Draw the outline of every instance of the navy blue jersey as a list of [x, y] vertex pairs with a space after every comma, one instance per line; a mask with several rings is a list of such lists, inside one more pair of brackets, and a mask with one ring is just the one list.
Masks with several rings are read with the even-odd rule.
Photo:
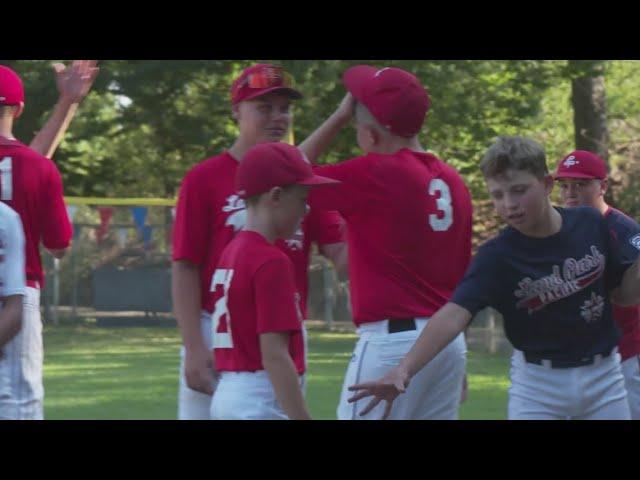
[[[616, 209], [610, 208], [604, 215], [610, 232], [616, 243], [617, 251], [623, 262], [630, 262], [638, 256], [640, 249], [640, 226], [631, 218]], [[625, 307], [614, 305], [612, 306], [614, 320], [622, 332], [622, 338], [619, 343], [619, 350], [623, 361], [640, 354], [640, 305]]]
[[609, 297], [610, 291], [619, 285], [625, 271], [633, 262], [633, 255], [621, 255], [600, 212], [590, 207], [577, 207], [569, 209], [557, 208], [562, 217], [562, 227], [558, 233], [544, 238], [536, 238], [524, 235], [511, 227], [507, 227], [496, 237], [485, 243], [478, 252], [464, 278], [456, 290], [451, 301], [463, 307], [474, 315], [484, 307], [491, 306], [503, 315], [506, 336], [516, 349], [553, 360], [575, 360], [611, 350], [617, 343], [620, 335], [613, 321]]
[[618, 255], [618, 262], [624, 269], [633, 263], [640, 253], [640, 225], [631, 218], [618, 210], [611, 208], [606, 213], [604, 217], [610, 233], [614, 240], [616, 248], [614, 250], [616, 255]]

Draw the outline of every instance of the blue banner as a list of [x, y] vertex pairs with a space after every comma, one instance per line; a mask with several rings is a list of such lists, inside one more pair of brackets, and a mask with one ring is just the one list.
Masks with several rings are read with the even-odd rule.
[[151, 247], [151, 243], [153, 227], [149, 226], [144, 226], [142, 235], [143, 237], [144, 247], [148, 249], [149, 248]]
[[139, 206], [137, 207], [131, 207], [131, 211], [138, 231], [141, 235], [144, 235], [143, 228], [146, 221], [147, 216], [148, 212], [148, 208]]

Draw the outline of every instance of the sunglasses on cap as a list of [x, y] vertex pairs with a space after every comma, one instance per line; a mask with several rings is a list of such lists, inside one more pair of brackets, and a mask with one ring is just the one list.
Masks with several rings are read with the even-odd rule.
[[293, 88], [293, 76], [279, 67], [268, 67], [261, 70], [250, 74], [239, 84], [237, 88], [246, 87], [253, 89], [262, 89], [274, 87], [282, 87]]

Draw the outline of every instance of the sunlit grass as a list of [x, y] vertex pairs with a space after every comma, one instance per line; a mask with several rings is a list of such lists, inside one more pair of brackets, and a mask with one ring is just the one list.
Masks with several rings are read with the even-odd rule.
[[[45, 327], [45, 418], [50, 419], [176, 419], [180, 339], [175, 328], [104, 328], [83, 324]], [[351, 357], [356, 338], [354, 334], [310, 330], [309, 335], [309, 357], [307, 399], [314, 419], [334, 419], [346, 367]], [[471, 351], [468, 357], [469, 399], [461, 408], [461, 419], [506, 419], [506, 393], [508, 386], [508, 358]]]

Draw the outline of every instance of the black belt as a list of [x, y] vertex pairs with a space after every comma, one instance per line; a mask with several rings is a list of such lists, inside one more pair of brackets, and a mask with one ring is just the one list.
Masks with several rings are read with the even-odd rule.
[[615, 350], [615, 348], [604, 353], [588, 357], [583, 357], [579, 359], [565, 359], [561, 360], [545, 359], [536, 355], [524, 352], [524, 357], [526, 362], [541, 365], [545, 362], [550, 362], [550, 366], [555, 369], [572, 368], [591, 365], [595, 362], [597, 356], [604, 358], [609, 357]]
[[389, 334], [402, 332], [414, 330], [417, 330], [416, 323], [414, 318], [388, 318], [388, 332]]

